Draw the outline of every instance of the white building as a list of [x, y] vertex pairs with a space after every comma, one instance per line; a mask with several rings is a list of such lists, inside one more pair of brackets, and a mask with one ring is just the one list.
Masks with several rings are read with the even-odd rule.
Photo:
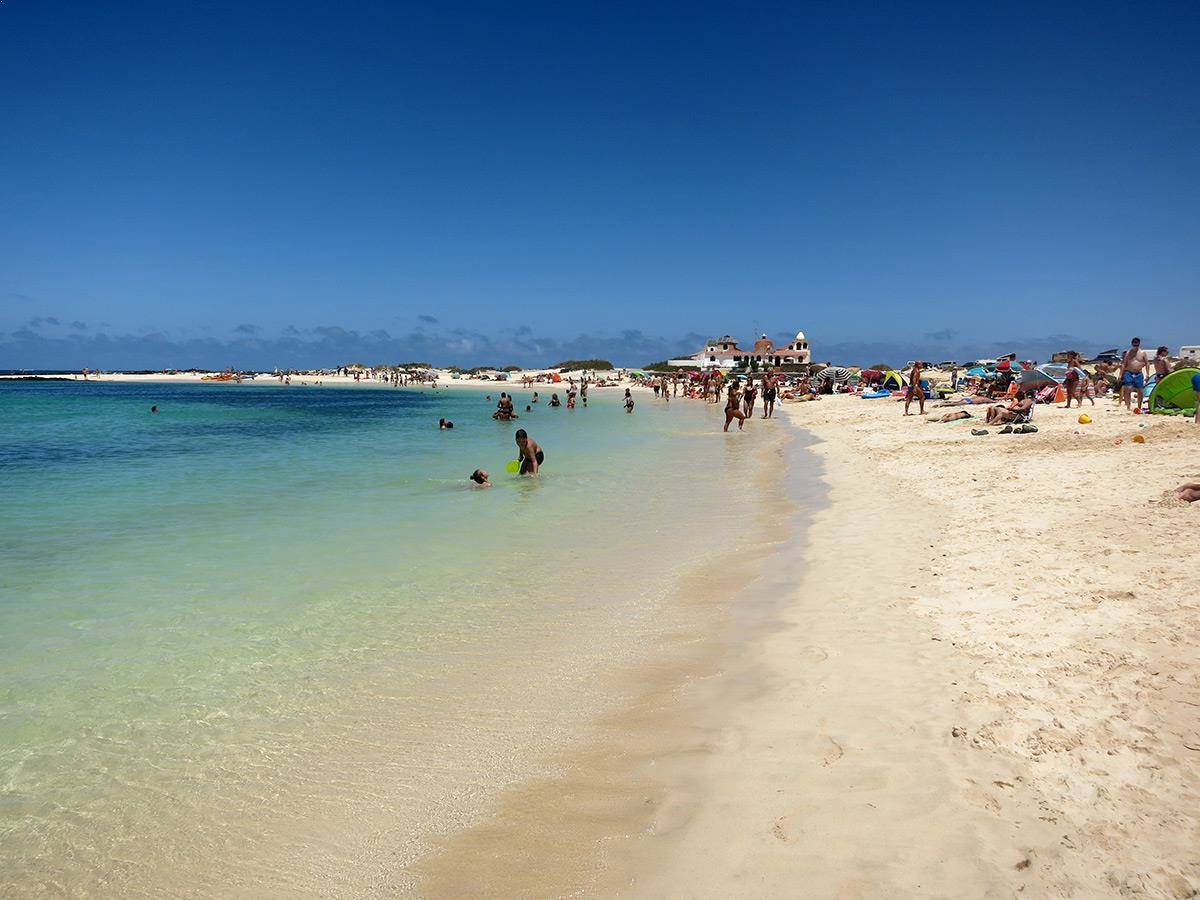
[[805, 335], [801, 330], [792, 341], [779, 348], [764, 334], [756, 341], [752, 350], [745, 350], [737, 346], [737, 340], [728, 335], [709, 340], [701, 350], [689, 357], [669, 360], [669, 365], [699, 367], [703, 369], [715, 368], [728, 369], [748, 367], [765, 368], [788, 365], [807, 364], [811, 361], [811, 349]]

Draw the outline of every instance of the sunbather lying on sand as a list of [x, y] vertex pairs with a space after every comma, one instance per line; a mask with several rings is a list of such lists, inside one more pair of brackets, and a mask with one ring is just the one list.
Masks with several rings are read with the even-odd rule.
[[925, 424], [936, 423], [944, 423], [971, 418], [973, 418], [972, 414], [965, 410], [958, 410], [938, 416], [926, 419]]

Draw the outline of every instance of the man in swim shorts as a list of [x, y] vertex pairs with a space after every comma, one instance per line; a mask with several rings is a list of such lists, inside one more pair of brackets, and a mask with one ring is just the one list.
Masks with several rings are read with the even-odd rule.
[[773, 416], [773, 410], [777, 394], [777, 380], [774, 374], [769, 373], [764, 377], [763, 384], [763, 418], [769, 418]]
[[524, 429], [518, 429], [514, 436], [519, 452], [519, 460], [520, 464], [519, 475], [537, 475], [541, 464], [544, 462], [545, 454], [538, 444], [528, 436]]
[[1131, 341], [1131, 346], [1123, 355], [1120, 369], [1118, 373], [1118, 382], [1121, 398], [1127, 409], [1131, 409], [1131, 398], [1136, 394], [1138, 409], [1141, 408], [1145, 383], [1145, 370], [1150, 364], [1149, 356], [1141, 347], [1140, 338], [1134, 337]]

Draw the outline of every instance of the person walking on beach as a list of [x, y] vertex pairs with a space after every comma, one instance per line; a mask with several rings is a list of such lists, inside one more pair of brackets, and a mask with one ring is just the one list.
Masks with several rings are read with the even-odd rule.
[[904, 416], [910, 416], [909, 406], [915, 397], [919, 402], [919, 414], [924, 415], [925, 394], [921, 385], [922, 361], [916, 360], [909, 375], [909, 383], [905, 400]]
[[764, 407], [763, 419], [773, 417], [773, 411], [778, 389], [777, 377], [773, 373], [769, 373], [764, 377], [763, 384], [763, 400]]
[[1060, 408], [1070, 409], [1073, 398], [1078, 401], [1077, 405], [1082, 407], [1082, 391], [1081, 384], [1083, 376], [1079, 354], [1074, 351], [1068, 352], [1067, 370], [1063, 383], [1064, 392], [1066, 396], [1066, 404]]
[[1137, 409], [1141, 408], [1145, 383], [1145, 369], [1151, 364], [1147, 353], [1141, 349], [1141, 342], [1139, 337], [1134, 337], [1131, 341], [1131, 346], [1123, 355], [1119, 372], [1117, 376], [1120, 389], [1120, 396], [1127, 409], [1131, 409], [1131, 400], [1135, 393], [1137, 398]]
[[750, 417], [753, 415], [755, 403], [757, 398], [757, 391], [752, 378], [748, 378], [747, 384], [743, 397], [743, 409], [746, 417]]
[[515, 434], [515, 440], [519, 453], [519, 474], [536, 476], [545, 458], [543, 450], [533, 439], [529, 437], [524, 429], [518, 429]]
[[735, 381], [731, 381], [728, 390], [727, 400], [725, 408], [725, 421], [723, 431], [728, 432], [729, 426], [734, 418], [738, 418], [738, 431], [744, 430], [745, 413], [741, 410], [741, 397]]

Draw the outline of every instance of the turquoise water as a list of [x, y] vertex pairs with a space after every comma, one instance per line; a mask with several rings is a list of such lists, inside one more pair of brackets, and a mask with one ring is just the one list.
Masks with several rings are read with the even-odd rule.
[[[616, 664], [665, 626], [656, 610], [680, 574], [721, 542], [709, 536], [745, 498], [738, 478], [756, 435], [721, 436], [714, 415], [699, 404], [641, 399], [632, 417], [600, 390], [588, 410], [538, 408], [515, 424], [495, 423], [484, 391], [294, 386], [0, 382], [0, 465], [5, 511], [0, 553], [0, 884], [21, 893], [156, 892], [168, 884], [199, 893], [290, 887], [318, 850], [325, 876], [340, 866], [380, 865], [367, 850], [383, 831], [398, 841], [455, 820], [497, 783], [527, 775], [534, 758], [594, 709], [596, 669]], [[520, 424], [547, 450], [543, 475], [534, 481], [505, 474]], [[496, 487], [472, 490], [465, 478], [478, 465], [491, 471]], [[451, 432], [436, 428], [443, 415], [457, 424]]]

